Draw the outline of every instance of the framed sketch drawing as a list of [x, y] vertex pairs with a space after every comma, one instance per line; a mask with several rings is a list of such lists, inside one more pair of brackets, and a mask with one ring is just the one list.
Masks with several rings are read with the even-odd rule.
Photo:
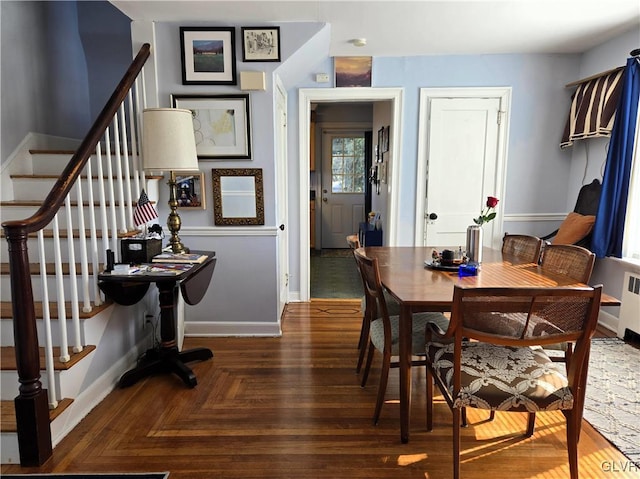
[[243, 62], [277, 62], [281, 61], [280, 52], [280, 27], [242, 27], [242, 44]]
[[198, 157], [200, 159], [251, 159], [250, 107], [248, 94], [232, 94], [230, 95], [211, 95], [207, 96], [193, 95], [172, 95], [172, 107], [191, 110]]
[[180, 27], [182, 70], [182, 84], [237, 84], [236, 73], [235, 29], [231, 27]]
[[204, 174], [199, 171], [190, 171], [188, 172], [180, 172], [180, 174], [176, 174], [177, 195], [178, 207], [183, 208], [189, 208], [206, 209], [205, 201], [204, 178]]

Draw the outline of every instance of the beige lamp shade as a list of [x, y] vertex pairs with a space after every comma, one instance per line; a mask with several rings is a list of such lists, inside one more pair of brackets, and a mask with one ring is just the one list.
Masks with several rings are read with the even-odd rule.
[[145, 170], [162, 171], [180, 171], [199, 170], [191, 110], [168, 108], [154, 108], [143, 110], [143, 164]]

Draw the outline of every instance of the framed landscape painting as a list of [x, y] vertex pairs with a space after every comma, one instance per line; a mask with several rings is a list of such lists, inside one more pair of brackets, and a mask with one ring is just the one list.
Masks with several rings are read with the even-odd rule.
[[228, 95], [172, 95], [172, 107], [191, 110], [197, 153], [199, 159], [240, 159], [247, 160], [251, 158], [250, 99], [249, 94], [232, 94]]
[[335, 75], [335, 87], [371, 87], [372, 61], [372, 57], [335, 57], [334, 61]]
[[234, 27], [180, 27], [182, 71], [182, 84], [237, 84], [236, 73], [235, 33]]

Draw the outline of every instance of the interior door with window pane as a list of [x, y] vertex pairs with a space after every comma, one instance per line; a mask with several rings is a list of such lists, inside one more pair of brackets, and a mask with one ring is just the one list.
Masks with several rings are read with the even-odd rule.
[[358, 232], [358, 224], [364, 217], [365, 183], [366, 179], [365, 168], [365, 143], [364, 132], [323, 133], [322, 156], [321, 202], [321, 229], [322, 249], [341, 248], [347, 248], [346, 236]]

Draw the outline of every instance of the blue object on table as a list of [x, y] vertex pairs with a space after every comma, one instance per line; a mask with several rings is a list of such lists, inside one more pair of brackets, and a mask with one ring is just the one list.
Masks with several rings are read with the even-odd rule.
[[476, 264], [472, 263], [469, 263], [465, 264], [461, 264], [458, 270], [458, 273], [459, 277], [477, 276], [478, 272], [478, 269]]

